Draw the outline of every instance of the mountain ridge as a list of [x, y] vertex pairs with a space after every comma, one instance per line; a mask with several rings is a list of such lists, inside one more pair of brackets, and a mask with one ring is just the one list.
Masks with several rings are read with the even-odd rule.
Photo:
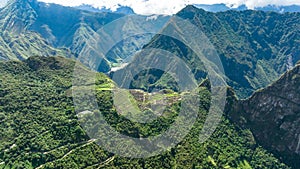
[[[198, 8], [200, 8], [210, 12], [222, 12], [232, 10], [241, 11], [245, 10], [249, 10], [249, 8], [245, 5], [241, 5], [237, 7], [231, 7], [223, 3], [219, 3], [221, 4], [214, 4], [210, 5], [202, 4], [193, 4]], [[288, 6], [280, 5], [265, 5], [267, 6], [260, 7], [256, 7], [252, 10], [255, 10], [269, 12], [276, 12], [280, 13], [291, 12], [300, 12], [300, 6], [298, 5], [286, 5]]]
[[[230, 86], [234, 88], [240, 98], [244, 98], [248, 97], [256, 90], [264, 87], [273, 82], [283, 73], [293, 67], [300, 58], [300, 50], [299, 46], [300, 38], [300, 33], [299, 28], [300, 24], [300, 13], [289, 13], [281, 14], [273, 12], [254, 11], [250, 10], [244, 11], [231, 11], [215, 13], [208, 12], [190, 5], [178, 12], [177, 16], [186, 19], [196, 26], [205, 34], [216, 49], [220, 57], [225, 71], [225, 75], [228, 77], [227, 82]], [[179, 53], [184, 53], [185, 46], [171, 39], [167, 44], [166, 39], [159, 35], [154, 37], [150, 43], [144, 48], [156, 48], [166, 50], [172, 49], [172, 52]], [[185, 58], [185, 62], [195, 66], [191, 66], [192, 69], [198, 68], [203, 71], [203, 67], [200, 63], [195, 65]], [[184, 58], [193, 53], [191, 50], [186, 50], [184, 55], [178, 56]], [[176, 44], [171, 46], [168, 44]], [[193, 56], [188, 57], [195, 58]]]
[[[108, 72], [114, 64], [118, 64], [125, 58], [129, 58], [131, 53], [141, 48], [154, 35], [144, 35], [144, 39], [132, 38], [127, 44], [133, 46], [130, 48], [126, 45], [115, 47], [109, 56], [100, 57], [97, 53], [99, 53], [97, 44], [90, 45], [97, 37], [100, 38], [98, 34], [99, 29], [111, 22], [126, 16], [124, 14], [116, 13], [111, 13], [91, 12], [70, 7], [66, 7], [56, 4], [39, 2], [35, 0], [11, 0], [0, 12], [0, 23], [2, 23], [2, 30], [10, 34], [17, 37], [18, 34], [25, 34], [34, 36], [38, 36], [35, 48], [38, 52], [27, 53], [20, 49], [21, 47], [10, 49], [13, 51], [17, 50], [22, 52], [7, 52], [3, 50], [1, 58], [10, 59], [25, 59], [33, 55], [37, 55], [52, 56], [48, 53], [54, 53], [51, 55], [57, 55], [53, 52], [48, 52], [56, 49], [58, 54], [67, 57], [78, 57], [84, 63], [92, 68], [102, 72]], [[143, 25], [156, 23], [157, 21], [159, 27], [161, 22], [163, 22], [169, 18], [166, 16], [158, 16], [156, 20], [148, 20], [146, 16], [140, 16], [140, 19], [145, 19]], [[102, 60], [101, 67], [95, 69], [95, 64], [90, 61]], [[81, 56], [83, 49], [88, 49], [93, 52], [83, 54], [87, 56]], [[4, 41], [2, 46], [6, 46], [8, 42]], [[24, 46], [32, 47], [29, 42]], [[123, 24], [129, 24], [128, 26], [134, 27], [128, 23]], [[24, 44], [19, 44], [17, 45], [21, 46]], [[20, 41], [26, 41], [26, 39], [22, 40]]]

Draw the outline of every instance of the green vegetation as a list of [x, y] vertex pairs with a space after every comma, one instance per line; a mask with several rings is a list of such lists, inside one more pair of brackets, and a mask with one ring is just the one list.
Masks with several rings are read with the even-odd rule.
[[20, 60], [27, 59], [28, 57], [37, 55], [42, 56], [59, 56], [57, 55], [68, 57], [72, 57], [71, 52], [65, 49], [58, 49], [51, 46], [38, 34], [36, 33], [29, 33], [15, 34], [8, 31], [5, 31], [1, 32], [0, 30], [0, 59], [3, 60], [3, 59], [8, 60], [6, 59], [15, 60]]
[[34, 55], [45, 56], [55, 56], [59, 55], [67, 57], [71, 57], [72, 56], [70, 51], [65, 49], [59, 49], [54, 47], [50, 45], [46, 39], [36, 32], [25, 31], [30, 25], [34, 21], [36, 14], [32, 9], [29, 4], [24, 1], [15, 1], [13, 0], [8, 3], [7, 7], [0, 9], [0, 55], [0, 59], [5, 59], [22, 60]]
[[[144, 45], [149, 42], [153, 35], [148, 34], [127, 38], [117, 44], [113, 44], [114, 46], [104, 58], [99, 58], [99, 52], [102, 52], [94, 42], [99, 42], [100, 37], [98, 30], [109, 23], [125, 16], [124, 14], [116, 13], [102, 13], [90, 12], [69, 7], [66, 7], [54, 4], [48, 4], [34, 0], [10, 0], [6, 6], [0, 10], [0, 59], [9, 59], [22, 60], [34, 55], [48, 56], [80, 57], [81, 62], [101, 72], [109, 72], [110, 68], [124, 61], [128, 61], [132, 55]], [[134, 22], [128, 21], [121, 32], [135, 31], [141, 27], [152, 26], [157, 26], [157, 29], [162, 27], [164, 22], [168, 20], [169, 16], [160, 16], [155, 20], [147, 20], [147, 16], [139, 16], [140, 22]], [[100, 67], [96, 69], [95, 60], [103, 59]]]
[[[160, 155], [145, 159], [132, 159], [120, 157], [104, 150], [96, 144], [94, 140], [88, 137], [80, 126], [76, 116], [70, 91], [72, 84], [72, 73], [75, 62], [61, 57], [32, 57], [24, 62], [14, 61], [0, 62], [0, 121], [0, 153], [0, 168], [68, 168], [72, 169], [81, 168], [245, 168], [289, 168], [271, 154], [258, 145], [255, 141], [252, 134], [249, 130], [243, 130], [231, 123], [228, 119], [224, 118], [211, 138], [206, 143], [200, 143], [198, 136], [206, 117], [211, 93], [204, 87], [200, 87], [201, 106], [199, 112], [199, 117], [193, 128], [184, 140], [175, 147]], [[177, 117], [179, 102], [173, 102], [160, 117], [148, 124], [143, 124], [132, 122], [116, 112], [112, 102], [112, 90], [96, 90], [103, 87], [108, 88], [114, 84], [105, 75], [98, 73], [95, 90], [100, 111], [105, 115], [107, 121], [118, 131], [133, 137], [156, 135], [167, 128], [173, 121]], [[164, 91], [168, 97], [179, 96], [171, 91]]]
[[[204, 143], [200, 143], [198, 137], [207, 115], [210, 104], [209, 84], [205, 81], [199, 88], [201, 103], [196, 121], [191, 131], [179, 144], [160, 155], [145, 159], [128, 159], [108, 152], [96, 144], [97, 140], [89, 137], [80, 125], [73, 102], [72, 93], [72, 81], [75, 62], [64, 57], [77, 58], [84, 49], [90, 50], [81, 62], [92, 67], [97, 63], [97, 49], [93, 49], [92, 41], [97, 41], [99, 37], [98, 30], [106, 24], [123, 16], [123, 14], [93, 13], [52, 4], [48, 5], [34, 0], [11, 0], [6, 7], [0, 9], [0, 60], [15, 60], [0, 63], [0, 169], [17, 168], [165, 168], [289, 168], [286, 164], [293, 166], [293, 160], [289, 154], [283, 154], [285, 158], [279, 158], [278, 151], [266, 151], [278, 146], [278, 140], [287, 148], [296, 146], [294, 139], [299, 127], [296, 119], [298, 115], [287, 115], [283, 118], [276, 116], [292, 108], [291, 112], [300, 112], [293, 106], [273, 110], [274, 100], [268, 98], [280, 98], [284, 105], [298, 103], [300, 96], [286, 95], [299, 85], [297, 72], [287, 77], [292, 86], [282, 84], [274, 88], [270, 87], [257, 93], [250, 99], [251, 103], [247, 100], [236, 103], [234, 92], [229, 89], [228, 106], [226, 111], [239, 126], [229, 121], [228, 117], [224, 117], [211, 138]], [[216, 48], [223, 64], [229, 85], [233, 87], [241, 98], [248, 97], [254, 90], [267, 86], [299, 60], [299, 28], [300, 18], [299, 13], [289, 13], [283, 14], [252, 11], [230, 11], [218, 13], [210, 13], [188, 6], [176, 15], [193, 22], [206, 34]], [[135, 89], [124, 92], [130, 102], [135, 102], [134, 108], [141, 108], [143, 114], [158, 117], [151, 122], [146, 124], [131, 121], [125, 117], [138, 115], [130, 109], [126, 114], [120, 114], [113, 102], [113, 94], [114, 82], [102, 73], [96, 73], [96, 82], [89, 81], [89, 86], [80, 86], [83, 90], [94, 87], [99, 108], [93, 115], [103, 114], [107, 122], [120, 133], [137, 138], [157, 135], [169, 128], [178, 116], [181, 102], [179, 98], [183, 93], [178, 92], [178, 85], [171, 75], [155, 69], [141, 71], [135, 78], [130, 87]], [[190, 68], [198, 82], [208, 77], [203, 64], [187, 46], [177, 40], [157, 34], [145, 48], [156, 48], [171, 51], [182, 58]], [[125, 40], [117, 45], [107, 54], [97, 71], [108, 72], [112, 66], [118, 65], [149, 39], [148, 35]], [[275, 121], [264, 121], [270, 119], [263, 115], [259, 116], [264, 123], [256, 123], [257, 117], [251, 117], [257, 110], [261, 104], [260, 100], [269, 100], [271, 108], [260, 112], [270, 115]], [[167, 108], [158, 113], [151, 108], [150, 104], [163, 104]], [[282, 133], [288, 134], [281, 139], [269, 140], [270, 135], [278, 137]], [[293, 124], [292, 136], [282, 130], [290, 131], [289, 124]], [[62, 57], [29, 57], [34, 55], [49, 56], [61, 55]], [[129, 24], [125, 29], [133, 29], [140, 26]], [[156, 95], [148, 93], [154, 89], [160, 89]], [[88, 108], [89, 104], [88, 99], [81, 102]], [[287, 87], [279, 93], [278, 88]], [[79, 78], [84, 81], [84, 73]], [[263, 128], [267, 132], [260, 135]], [[292, 139], [293, 144], [288, 147], [289, 143]], [[94, 117], [86, 114], [85, 118]], [[162, 21], [169, 17], [161, 17]]]
[[[98, 42], [100, 37], [98, 30], [109, 23], [123, 17], [123, 14], [109, 13], [95, 13], [53, 4], [47, 4], [33, 0], [11, 0], [6, 7], [0, 9], [0, 59], [22, 60], [34, 55], [75, 57], [84, 56], [80, 58], [81, 62], [101, 72], [109, 72], [112, 66], [116, 66], [123, 62], [131, 61], [129, 56], [143, 47], [163, 49], [172, 52], [182, 58], [188, 65], [199, 82], [207, 75], [203, 64], [187, 46], [169, 37], [157, 35], [150, 41], [153, 35], [142, 35], [125, 39], [114, 46], [102, 60], [100, 67], [96, 68], [99, 50], [93, 42]], [[299, 13], [286, 13], [282, 14], [273, 12], [251, 11], [229, 11], [217, 13], [210, 13], [192, 6], [188, 6], [176, 15], [182, 18], [187, 19], [197, 26], [209, 39], [216, 49], [223, 64], [228, 84], [234, 88], [240, 98], [245, 98], [249, 96], [256, 90], [265, 87], [276, 80], [280, 75], [292, 67], [300, 59], [299, 38], [299, 29], [300, 17]], [[148, 81], [138, 77], [132, 86], [145, 90], [153, 88], [170, 88], [176, 91], [176, 86], [169, 76], [154, 71], [152, 79], [157, 80], [149, 86]], [[133, 23], [129, 20], [120, 32], [136, 31], [141, 26], [148, 28], [144, 25], [162, 27], [169, 17], [159, 16], [157, 20], [145, 22], [146, 18], [141, 16], [141, 25], [137, 22]]]
[[[286, 13], [282, 14], [273, 12], [267, 12], [247, 10], [248, 11], [230, 11], [215, 13], [210, 13], [192, 6], [188, 6], [176, 15], [193, 23], [206, 35], [217, 51], [219, 55], [223, 65], [228, 84], [233, 87], [240, 98], [244, 98], [249, 97], [252, 93], [258, 89], [265, 87], [279, 78], [279, 76], [294, 66], [300, 58], [299, 38], [300, 36], [299, 26], [300, 22], [300, 13]], [[201, 81], [201, 79], [206, 78], [205, 68], [195, 54], [189, 47], [175, 39], [161, 35], [156, 35], [145, 48], [163, 49], [171, 52], [185, 61], [191, 69], [197, 80]]]

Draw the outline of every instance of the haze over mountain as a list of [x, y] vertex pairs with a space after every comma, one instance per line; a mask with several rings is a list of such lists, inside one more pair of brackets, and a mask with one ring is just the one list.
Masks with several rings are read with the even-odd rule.
[[125, 6], [121, 6], [116, 9], [116, 11], [112, 11], [111, 9], [104, 8], [106, 7], [100, 8], [96, 8], [91, 5], [84, 4], [82, 5], [76, 7], [74, 7], [78, 9], [85, 10], [93, 12], [104, 12], [115, 13], [119, 13], [128, 15], [131, 14], [135, 14], [132, 8]]
[[[251, 9], [246, 6], [247, 5], [243, 5], [236, 7], [229, 7], [228, 5], [224, 4], [215, 4], [211, 5], [203, 4], [195, 4], [196, 7], [203, 9], [210, 12], [221, 12], [231, 10], [236, 10], [238, 11]], [[268, 5], [266, 6], [260, 7], [256, 7], [253, 9], [251, 10], [269, 11], [277, 12], [281, 13], [290, 12], [300, 12], [300, 6], [298, 5], [289, 5], [285, 6], [281, 5]]]
[[165, 14], [170, 15], [175, 14], [188, 5], [204, 4], [208, 5], [217, 4], [224, 4], [231, 8], [237, 8], [240, 6], [244, 6], [249, 9], [253, 9], [257, 8], [266, 7], [270, 5], [273, 6], [283, 6], [300, 5], [300, 2], [297, 0], [288, 0], [284, 1], [276, 0], [200, 0], [202, 1], [196, 0], [173, 0], [171, 4], [169, 1], [149, 0], [117, 0], [109, 1], [101, 0], [103, 1], [85, 0], [67, 0], [63, 1], [57, 0], [42, 0], [40, 1], [51, 3], [55, 3], [67, 6], [79, 6], [83, 4], [88, 4], [94, 6], [92, 7], [103, 9], [101, 8], [109, 9], [115, 11], [121, 6], [126, 6], [131, 8], [138, 14], [146, 15], [157, 14]]
[[[298, 5], [289, 5], [285, 6], [281, 5], [269, 5], [261, 7], [256, 7], [253, 9], [248, 8], [246, 5], [242, 5], [237, 7], [230, 7], [230, 6], [223, 3], [219, 4], [214, 4], [210, 5], [206, 4], [192, 4], [196, 7], [204, 10], [210, 12], [222, 12], [230, 10], [235, 10], [239, 11], [246, 10], [255, 10], [264, 11], [269, 12], [267, 11], [274, 12], [282, 13], [289, 12], [300, 12], [300, 6]], [[93, 12], [107, 12], [114, 13], [131, 14], [135, 14], [132, 8], [125, 6], [120, 6], [114, 11], [110, 9], [105, 7], [99, 8], [94, 7], [91, 5], [84, 4], [82, 5], [76, 7], [76, 8]]]

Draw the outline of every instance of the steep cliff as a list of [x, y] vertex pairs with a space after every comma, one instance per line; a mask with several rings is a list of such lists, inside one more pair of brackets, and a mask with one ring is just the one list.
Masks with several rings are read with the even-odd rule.
[[263, 146], [274, 153], [279, 157], [283, 159], [296, 168], [300, 168], [300, 65], [297, 65], [295, 68], [282, 75], [280, 79], [271, 85], [264, 89], [257, 91], [253, 96], [246, 100], [242, 100], [233, 106], [233, 111], [229, 115], [232, 120], [246, 128], [250, 128], [259, 144]]

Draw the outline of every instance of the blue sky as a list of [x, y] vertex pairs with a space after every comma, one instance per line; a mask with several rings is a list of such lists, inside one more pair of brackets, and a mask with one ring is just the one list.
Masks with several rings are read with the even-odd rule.
[[[255, 7], [260, 7], [265, 6], [269, 4], [278, 5], [289, 5], [296, 4], [300, 5], [300, 0], [38, 0], [40, 1], [59, 4], [67, 6], [78, 6], [82, 4], [89, 4], [95, 7], [100, 7], [98, 8], [105, 7], [114, 10], [120, 5], [127, 6], [131, 7], [136, 13], [141, 14], [172, 14], [176, 13], [183, 8], [188, 4], [207, 4], [224, 3], [228, 5], [238, 6], [244, 4], [249, 8], [252, 9]], [[6, 3], [4, 2], [8, 0], [0, 0], [0, 5]]]

